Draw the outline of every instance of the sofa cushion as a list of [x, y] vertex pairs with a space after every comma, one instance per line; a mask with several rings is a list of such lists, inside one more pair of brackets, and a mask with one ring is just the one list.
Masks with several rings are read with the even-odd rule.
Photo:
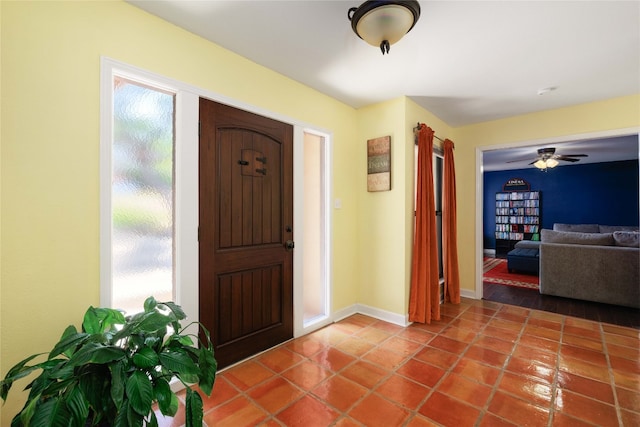
[[585, 245], [614, 246], [613, 233], [590, 233], [576, 232], [558, 231], [545, 229], [541, 229], [541, 239], [542, 243], [580, 244]]
[[598, 224], [572, 224], [554, 223], [553, 227], [553, 231], [577, 232], [588, 233], [599, 233], [600, 229]]
[[640, 247], [640, 232], [628, 231], [614, 231], [613, 234], [613, 238], [616, 246], [631, 247]]
[[617, 231], [639, 231], [639, 227], [637, 226], [618, 226], [600, 225], [599, 228], [599, 232], [604, 233], [613, 233]]

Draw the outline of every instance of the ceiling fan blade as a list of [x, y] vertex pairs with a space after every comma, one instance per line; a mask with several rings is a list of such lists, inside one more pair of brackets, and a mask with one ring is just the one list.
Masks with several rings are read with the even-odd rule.
[[577, 162], [580, 160], [575, 158], [574, 158], [563, 155], [559, 155], [554, 157], [555, 159], [564, 161], [573, 162]]
[[531, 159], [531, 157], [527, 157], [529, 158], [526, 158], [514, 160], [508, 161], [504, 163], [513, 163], [527, 161]]
[[564, 154], [560, 156], [569, 157], [588, 157], [588, 155], [584, 154]]

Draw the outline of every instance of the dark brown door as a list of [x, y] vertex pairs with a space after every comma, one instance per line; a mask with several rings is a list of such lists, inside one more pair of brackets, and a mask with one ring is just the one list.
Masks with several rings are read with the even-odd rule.
[[292, 166], [293, 127], [287, 124], [200, 98], [199, 190], [199, 318], [211, 333], [219, 367], [224, 367], [292, 338], [293, 334], [293, 189]]

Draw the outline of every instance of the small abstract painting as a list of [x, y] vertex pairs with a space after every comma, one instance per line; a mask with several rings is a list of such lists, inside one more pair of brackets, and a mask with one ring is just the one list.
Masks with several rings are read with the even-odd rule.
[[390, 136], [386, 136], [373, 139], [367, 140], [367, 189], [369, 192], [388, 191], [391, 189], [391, 171], [390, 148]]

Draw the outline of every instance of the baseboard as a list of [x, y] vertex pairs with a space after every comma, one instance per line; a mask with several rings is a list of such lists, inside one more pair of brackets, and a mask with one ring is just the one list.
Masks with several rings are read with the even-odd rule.
[[346, 318], [354, 314], [358, 313], [357, 308], [357, 304], [353, 304], [355, 305], [352, 305], [334, 312], [332, 316], [333, 322], [337, 322]]
[[405, 327], [412, 323], [408, 321], [408, 314], [404, 315], [372, 307], [362, 304], [355, 304], [340, 310], [334, 313], [333, 317], [335, 323], [354, 314], [358, 313], [394, 324]]
[[484, 249], [483, 251], [483, 255], [486, 257], [490, 257], [495, 258], [496, 254], [496, 250], [494, 249]]
[[[337, 311], [332, 315], [333, 322], [337, 322], [357, 313], [365, 315], [404, 327], [408, 326], [412, 323], [408, 319], [408, 314], [404, 315], [399, 314], [361, 304], [355, 304]], [[464, 298], [473, 299], [479, 299], [474, 290], [465, 289], [461, 289], [460, 295]]]
[[472, 299], [478, 299], [474, 290], [462, 289], [461, 288], [460, 293], [461, 297]]
[[391, 323], [401, 326], [405, 327], [412, 323], [408, 321], [408, 314], [404, 315], [387, 311], [361, 304], [357, 304], [359, 313], [363, 314]]

